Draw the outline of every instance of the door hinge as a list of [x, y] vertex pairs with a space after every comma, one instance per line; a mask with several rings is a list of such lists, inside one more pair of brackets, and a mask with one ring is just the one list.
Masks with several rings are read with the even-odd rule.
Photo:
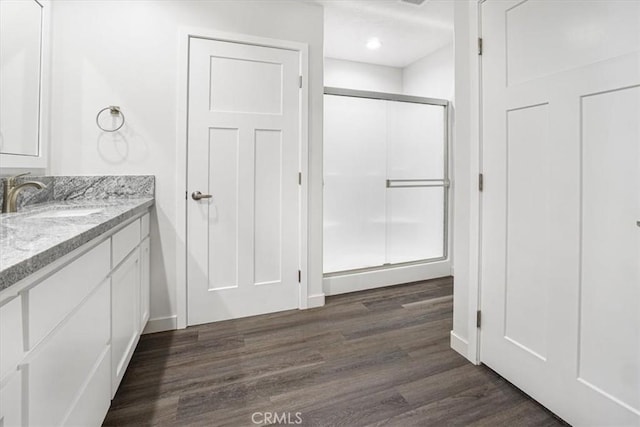
[[302, 174], [300, 171], [298, 174], [298, 184], [301, 185], [302, 183]]
[[301, 283], [301, 270], [298, 270], [298, 282]]
[[482, 173], [479, 174], [478, 187], [479, 191], [481, 191], [482, 193], [484, 186], [484, 178]]
[[483, 40], [482, 38], [478, 38], [478, 55], [482, 55], [483, 53]]
[[185, 191], [185, 199], [188, 200], [188, 191]]
[[479, 328], [481, 327], [481, 312], [479, 309], [476, 314], [476, 327]]
[[299, 88], [302, 88], [303, 86], [303, 77], [301, 74], [299, 77]]

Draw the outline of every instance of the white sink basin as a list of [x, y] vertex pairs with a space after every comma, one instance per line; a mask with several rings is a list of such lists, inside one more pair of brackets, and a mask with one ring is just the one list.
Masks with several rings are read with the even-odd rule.
[[29, 216], [32, 218], [61, 218], [78, 217], [87, 216], [93, 214], [98, 213], [102, 211], [102, 209], [97, 209], [66, 209], [50, 211], [40, 213]]

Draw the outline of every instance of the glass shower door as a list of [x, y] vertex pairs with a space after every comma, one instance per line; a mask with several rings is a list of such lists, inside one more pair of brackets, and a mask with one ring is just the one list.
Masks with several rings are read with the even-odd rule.
[[390, 101], [384, 101], [387, 107], [388, 132], [387, 137], [387, 171], [386, 205], [387, 209], [386, 222], [386, 264], [396, 264], [426, 260], [441, 259], [445, 257], [445, 198], [446, 194], [445, 141], [445, 108], [441, 106], [424, 104]]
[[330, 125], [325, 127], [324, 172], [324, 271], [343, 271], [383, 265], [386, 261], [386, 125], [386, 106], [377, 100], [331, 96], [325, 96], [325, 120], [329, 119]]
[[355, 96], [326, 94], [325, 98], [324, 155], [324, 273], [333, 273], [444, 259], [446, 255], [447, 170], [446, 165], [446, 100], [439, 105], [418, 102], [419, 98], [402, 97], [413, 102]]

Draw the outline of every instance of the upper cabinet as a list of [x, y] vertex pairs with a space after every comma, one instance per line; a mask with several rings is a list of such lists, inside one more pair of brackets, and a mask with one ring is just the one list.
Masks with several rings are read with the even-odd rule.
[[42, 107], [46, 105], [48, 41], [48, 4], [41, 0], [1, 0], [0, 5], [0, 168], [46, 168], [46, 110]]

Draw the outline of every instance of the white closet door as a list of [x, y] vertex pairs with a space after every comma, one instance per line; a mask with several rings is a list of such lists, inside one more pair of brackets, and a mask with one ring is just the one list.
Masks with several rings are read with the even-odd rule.
[[482, 4], [483, 145], [482, 282], [481, 360], [572, 425], [640, 426], [640, 226], [640, 75], [640, 1], [513, 1], [488, 1]]

